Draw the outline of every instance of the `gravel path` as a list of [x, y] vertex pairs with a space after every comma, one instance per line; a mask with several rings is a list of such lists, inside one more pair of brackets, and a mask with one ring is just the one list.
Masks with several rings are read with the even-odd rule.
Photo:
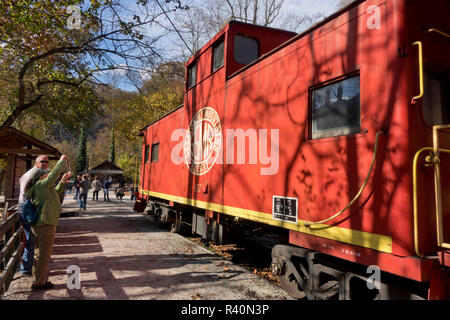
[[[269, 299], [278, 300], [290, 299], [288, 295], [280, 288], [223, 258], [218, 256], [177, 234], [167, 232], [153, 225], [143, 216], [132, 211], [133, 203], [129, 200], [122, 201], [111, 198], [112, 202], [93, 202], [89, 194], [87, 209], [77, 216], [61, 218], [57, 232], [50, 267], [50, 280], [56, 285], [52, 290], [42, 291], [30, 291], [32, 277], [22, 277], [17, 272], [9, 289], [4, 295], [3, 300], [70, 299], [74, 300], [93, 299], [126, 300], [130, 299], [185, 300], [236, 300], [240, 299], [261, 300]], [[80, 267], [80, 288], [69, 289], [67, 284], [75, 284], [73, 276], [66, 271], [70, 265]], [[71, 194], [65, 198], [63, 211], [77, 211], [75, 202]]]

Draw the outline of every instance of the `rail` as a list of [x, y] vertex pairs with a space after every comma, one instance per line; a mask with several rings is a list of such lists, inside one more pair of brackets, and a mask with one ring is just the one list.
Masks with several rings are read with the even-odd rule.
[[[22, 238], [23, 230], [20, 221], [18, 213], [15, 212], [5, 219], [0, 219], [0, 294], [1, 294], [7, 291], [12, 280], [14, 274], [19, 264], [23, 247]], [[5, 212], [7, 212], [8, 207], [8, 203], [5, 201]]]
[[427, 30], [427, 34], [428, 33], [434, 32], [439, 34], [447, 38], [450, 38], [450, 35], [438, 29], [434, 28], [431, 28]]
[[[328, 218], [320, 221], [314, 222], [308, 222], [310, 221], [304, 222], [304, 226], [311, 228], [311, 226], [324, 223], [332, 220], [336, 218], [346, 211], [346, 210], [352, 206], [361, 195], [366, 186], [369, 179], [373, 170], [373, 168], [376, 158], [378, 145], [379, 135], [383, 134], [385, 133], [381, 130], [376, 133], [375, 140], [373, 155], [372, 161], [370, 166], [369, 171], [359, 191], [346, 207], [339, 211], [339, 212]], [[320, 228], [323, 228], [330, 227], [332, 226], [320, 226]]]
[[439, 148], [439, 142], [438, 131], [444, 129], [450, 129], [450, 125], [435, 125], [433, 128], [433, 147], [424, 147], [417, 151], [414, 157], [413, 164], [413, 204], [414, 226], [414, 244], [416, 256], [423, 257], [425, 256], [420, 252], [419, 247], [418, 206], [417, 175], [418, 159], [423, 152], [428, 151], [429, 153], [425, 160], [428, 166], [434, 166], [435, 201], [436, 209], [436, 213], [437, 243], [439, 247], [450, 248], [450, 244], [444, 242], [443, 231], [442, 206], [441, 189], [440, 166], [440, 160], [439, 155], [442, 153], [450, 154], [450, 150]]
[[424, 94], [424, 80], [423, 61], [423, 46], [421, 41], [417, 41], [411, 44], [413, 45], [417, 45], [418, 47], [418, 56], [419, 62], [418, 60], [419, 66], [419, 82], [420, 90], [419, 95], [413, 97], [411, 101], [411, 104], [416, 104], [418, 99], [422, 98]]
[[[443, 227], [442, 210], [441, 185], [440, 170], [440, 165], [439, 152], [446, 149], [440, 149], [439, 144], [439, 138], [438, 131], [445, 129], [450, 129], [450, 125], [434, 125], [433, 128], [433, 150], [434, 156], [436, 160], [434, 164], [435, 190], [436, 214], [437, 236], [438, 246], [445, 248], [450, 249], [450, 243], [444, 243]], [[450, 153], [450, 151], [446, 150], [441, 152]]]

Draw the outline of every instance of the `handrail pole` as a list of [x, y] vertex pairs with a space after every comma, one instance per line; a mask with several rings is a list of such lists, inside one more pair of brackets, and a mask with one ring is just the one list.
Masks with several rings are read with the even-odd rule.
[[435, 32], [445, 37], [450, 38], [450, 35], [438, 29], [435, 28], [431, 28], [427, 30], [427, 33], [434, 32]]
[[433, 151], [436, 158], [434, 169], [435, 185], [435, 191], [436, 213], [436, 218], [437, 238], [438, 246], [446, 248], [450, 248], [450, 243], [444, 243], [443, 217], [442, 216], [442, 198], [440, 166], [440, 162], [439, 153], [442, 149], [440, 149], [439, 144], [439, 136], [438, 131], [442, 129], [450, 129], [450, 125], [434, 125], [433, 128]]
[[412, 104], [416, 104], [418, 99], [422, 98], [424, 94], [424, 81], [423, 62], [423, 46], [421, 41], [417, 41], [413, 43], [412, 44], [412, 45], [416, 45], [418, 46], [419, 60], [419, 70], [420, 92], [418, 96], [413, 97], [411, 102]]
[[436, 213], [436, 220], [437, 236], [438, 246], [443, 242], [443, 237], [442, 214], [441, 192], [440, 173], [440, 168], [439, 145], [438, 126], [433, 126], [433, 153], [437, 160], [434, 165], [434, 173], [435, 191]]

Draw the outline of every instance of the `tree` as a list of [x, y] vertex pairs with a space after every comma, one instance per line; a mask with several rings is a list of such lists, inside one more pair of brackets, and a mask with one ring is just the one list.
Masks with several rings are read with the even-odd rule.
[[280, 14], [280, 11], [284, 3], [284, 0], [225, 0], [228, 7], [228, 12], [231, 13], [231, 17], [241, 19], [246, 22], [267, 26], [272, 25]]
[[77, 157], [75, 173], [78, 174], [85, 172], [87, 169], [87, 163], [86, 142], [86, 137], [85, 130], [82, 126], [79, 138], [79, 143]]
[[109, 156], [108, 161], [112, 163], [115, 163], [115, 149], [114, 132], [114, 127], [113, 125], [111, 132], [111, 138], [109, 150]]
[[[164, 13], [156, 10], [154, 1], [137, 0], [138, 10], [135, 14], [131, 13], [130, 6], [126, 7], [118, 2], [106, 0], [91, 0], [89, 7], [83, 6], [84, 0], [62, 0], [58, 1], [46, 0], [35, 1], [31, 0], [1, 0], [0, 5], [0, 81], [1, 95], [0, 114], [2, 123], [1, 127], [10, 126], [39, 105], [63, 106], [67, 109], [74, 106], [59, 102], [64, 95], [51, 93], [69, 90], [79, 102], [87, 97], [87, 92], [92, 91], [92, 84], [105, 84], [110, 74], [118, 70], [136, 74], [163, 59], [156, 45], [168, 32], [164, 30], [159, 33], [147, 33], [149, 26], [158, 23], [157, 18]], [[185, 9], [180, 0], [165, 0], [173, 6], [167, 10]], [[78, 10], [67, 13], [69, 8]], [[73, 24], [72, 17], [80, 24]], [[52, 108], [49, 113], [56, 117]]]

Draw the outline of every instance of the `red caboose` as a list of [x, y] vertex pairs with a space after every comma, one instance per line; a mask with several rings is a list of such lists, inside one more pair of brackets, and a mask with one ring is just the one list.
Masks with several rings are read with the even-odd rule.
[[208, 238], [224, 236], [230, 223], [240, 219], [279, 228], [289, 233], [289, 243], [275, 246], [272, 252], [272, 271], [279, 275], [287, 292], [295, 297], [348, 299], [362, 297], [387, 299], [404, 298], [449, 299], [450, 229], [450, 129], [450, 2], [445, 0], [425, 1], [413, 0], [369, 0], [357, 1], [301, 34], [231, 21], [186, 64], [186, 89], [184, 105], [143, 129], [143, 154], [141, 172], [140, 197], [148, 201], [148, 212], [165, 221], [172, 219], [174, 231], [178, 229], [181, 221], [192, 213], [192, 230]]

